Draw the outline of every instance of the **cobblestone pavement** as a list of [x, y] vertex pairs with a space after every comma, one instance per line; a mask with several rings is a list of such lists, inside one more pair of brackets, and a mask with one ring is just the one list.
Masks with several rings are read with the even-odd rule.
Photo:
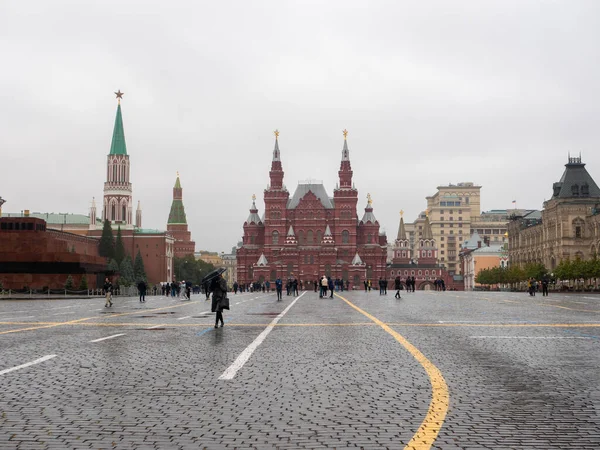
[[311, 291], [277, 302], [274, 293], [231, 294], [231, 311], [225, 312], [226, 326], [214, 330], [214, 317], [202, 295], [189, 301], [151, 296], [142, 304], [136, 298], [116, 299], [114, 307], [106, 310], [103, 299], [0, 301], [0, 449], [276, 449], [325, 448], [552, 449], [599, 449], [600, 441], [600, 297], [592, 295], [556, 295], [531, 297], [521, 293], [403, 292], [403, 299], [362, 292], [342, 292], [334, 298], [321, 299]]

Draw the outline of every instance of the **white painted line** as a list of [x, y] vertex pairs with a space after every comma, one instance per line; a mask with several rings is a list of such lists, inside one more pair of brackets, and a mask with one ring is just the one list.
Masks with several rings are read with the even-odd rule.
[[470, 338], [477, 339], [592, 339], [588, 337], [578, 337], [556, 336], [500, 336], [469, 336]]
[[105, 340], [114, 338], [125, 335], [125, 333], [121, 333], [123, 334], [118, 334], [106, 337], [93, 340], [89, 341], [90, 342], [98, 342], [103, 341]]
[[288, 311], [304, 294], [304, 293], [298, 297], [281, 313], [275, 318], [273, 320], [267, 327], [236, 359], [223, 373], [219, 378], [223, 380], [230, 380], [234, 378], [236, 374], [250, 358], [252, 354], [264, 340], [278, 322]]
[[182, 320], [187, 319], [193, 317], [191, 316], [185, 316], [183, 317], [175, 319], [178, 320]]
[[147, 328], [149, 331], [149, 329], [153, 329], [162, 327], [166, 326], [164, 324], [160, 324], [158, 325], [157, 325]]
[[31, 366], [48, 360], [53, 358], [57, 356], [58, 355], [47, 355], [45, 356], [40, 358], [25, 364], [24, 364], [14, 367], [0, 371], [0, 375], [1, 375], [17, 370]]

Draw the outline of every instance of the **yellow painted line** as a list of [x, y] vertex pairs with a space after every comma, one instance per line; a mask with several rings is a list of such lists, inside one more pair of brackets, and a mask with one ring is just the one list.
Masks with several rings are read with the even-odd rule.
[[65, 322], [61, 322], [32, 327], [4, 331], [0, 332], [0, 335], [19, 332], [30, 331], [41, 329], [77, 324], [84, 321], [88, 321], [92, 319], [99, 319], [104, 318], [108, 319], [118, 317], [136, 314], [146, 314], [151, 312], [158, 311], [186, 306], [197, 303], [204, 303], [204, 301], [193, 301], [180, 304], [146, 310], [138, 310], [129, 312], [113, 314], [106, 316], [96, 316]]
[[442, 426], [448, 410], [449, 404], [449, 393], [447, 385], [443, 376], [437, 367], [432, 363], [414, 346], [398, 333], [389, 326], [352, 303], [340, 295], [335, 295], [341, 299], [354, 309], [367, 317], [381, 327], [409, 351], [414, 358], [423, 366], [430, 380], [432, 391], [432, 396], [427, 413], [419, 428], [405, 447], [405, 450], [427, 450], [431, 448]]
[[50, 328], [59, 326], [64, 325], [74, 324], [92, 319], [91, 316], [90, 318], [86, 318], [74, 320], [69, 322], [63, 322], [47, 325], [39, 326], [35, 327], [23, 328], [12, 330], [4, 331], [0, 332], [0, 335], [19, 332], [35, 330], [39, 329]]
[[388, 323], [388, 325], [393, 326], [418, 327], [488, 327], [492, 328], [497, 327], [504, 327], [508, 328], [513, 327], [517, 328], [524, 327], [522, 328], [535, 327], [555, 327], [559, 328], [564, 327], [568, 328], [571, 327], [600, 327], [600, 323], [586, 324], [585, 323], [581, 324], [574, 323], [574, 324], [501, 324], [495, 324], [451, 323], [409, 323]]

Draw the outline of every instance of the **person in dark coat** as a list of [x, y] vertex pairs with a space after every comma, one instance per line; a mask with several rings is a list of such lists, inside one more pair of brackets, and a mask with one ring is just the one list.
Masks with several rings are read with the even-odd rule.
[[221, 327], [225, 326], [222, 313], [223, 309], [224, 299], [226, 298], [227, 290], [227, 281], [220, 275], [216, 278], [215, 278], [211, 284], [210, 289], [213, 293], [212, 298], [211, 311], [216, 313], [215, 328], [218, 328], [219, 320], [221, 323]]
[[140, 280], [137, 285], [137, 286], [139, 293], [140, 302], [145, 302], [145, 298], [147, 290], [147, 286], [144, 280]]
[[402, 284], [401, 280], [399, 276], [397, 276], [394, 281], [394, 286], [396, 290], [395, 298], [399, 299], [401, 298], [400, 291], [402, 288]]
[[[328, 287], [330, 291], [330, 298], [333, 298], [335, 286], [334, 287], [334, 282], [331, 277], [328, 277], [327, 280], [328, 283]], [[326, 296], [326, 291], [325, 294]]]
[[282, 299], [282, 286], [283, 288], [282, 280], [278, 277], [275, 282], [277, 297], [277, 301], [281, 301]]
[[112, 307], [112, 298], [113, 286], [109, 279], [107, 277], [103, 286], [103, 290], [105, 294], [106, 301], [105, 303], [105, 307]]

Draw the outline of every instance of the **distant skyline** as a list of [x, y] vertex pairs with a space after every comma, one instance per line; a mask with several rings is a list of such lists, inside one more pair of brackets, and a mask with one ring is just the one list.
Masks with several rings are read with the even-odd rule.
[[322, 179], [329, 196], [333, 196], [343, 143], [342, 130], [346, 129], [355, 184], [359, 192], [358, 214], [361, 218], [370, 192], [375, 214], [390, 241], [395, 238], [401, 208], [406, 222], [412, 222], [438, 186], [470, 181], [481, 186], [481, 210], [518, 208], [541, 209], [563, 172], [568, 156], [580, 155], [594, 180], [600, 180], [600, 127], [596, 124], [600, 111], [600, 63], [600, 3], [593, 1], [372, 1], [142, 2], [108, 0], [103, 2], [5, 0], [0, 5], [0, 49], [4, 58], [0, 79], [0, 143], [3, 167], [0, 188], [6, 212], [34, 211], [88, 214], [93, 196], [100, 207], [117, 104], [113, 91], [123, 91], [122, 108], [125, 137], [130, 158], [134, 205], [141, 201], [144, 228], [166, 229], [177, 170], [180, 174], [188, 225], [198, 249], [227, 252], [240, 240], [254, 193], [261, 216], [274, 142], [273, 130], [278, 129], [284, 180], [291, 196], [299, 180]]

